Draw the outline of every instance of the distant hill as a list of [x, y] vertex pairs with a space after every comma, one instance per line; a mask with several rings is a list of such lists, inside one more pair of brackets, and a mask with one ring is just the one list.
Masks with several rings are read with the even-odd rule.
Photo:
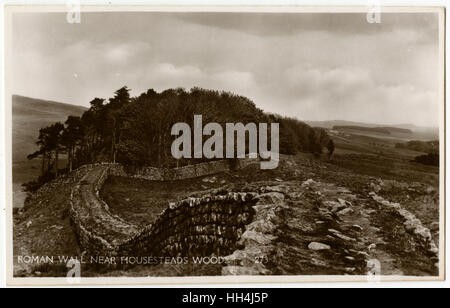
[[320, 127], [324, 128], [331, 129], [335, 126], [351, 126], [370, 127], [374, 127], [378, 126], [377, 124], [358, 122], [349, 121], [341, 120], [331, 120], [327, 121], [305, 121], [306, 124], [316, 127]]
[[27, 155], [36, 150], [37, 146], [34, 144], [37, 139], [39, 133], [39, 129], [55, 122], [59, 121], [64, 122], [69, 114], [79, 116], [88, 108], [68, 104], [31, 98], [17, 95], [13, 95], [12, 100], [12, 124], [13, 162], [23, 161]]
[[17, 95], [13, 95], [12, 100], [12, 148], [13, 174], [14, 206], [21, 206], [25, 195], [21, 190], [21, 184], [36, 178], [39, 174], [40, 170], [39, 165], [39, 160], [28, 161], [27, 155], [37, 150], [35, 143], [39, 133], [39, 129], [55, 122], [59, 121], [64, 122], [69, 115], [73, 115], [80, 116], [87, 108], [68, 104], [31, 98]]
[[409, 129], [393, 127], [383, 127], [379, 126], [375, 127], [351, 126], [333, 126], [332, 130], [350, 131], [354, 131], [358, 132], [359, 131], [376, 133], [390, 135], [396, 133], [408, 134], [412, 134], [412, 131]]
[[[340, 120], [331, 120], [329, 121], [306, 121], [306, 123], [314, 127], [320, 127], [328, 129], [333, 129], [333, 127], [345, 126], [349, 127], [350, 126], [359, 127], [359, 133], [364, 135], [372, 133], [362, 128], [389, 128], [391, 135], [400, 139], [417, 140], [434, 140], [439, 139], [439, 129], [436, 127], [425, 127], [417, 126], [413, 124], [383, 125], [372, 123], [357, 122]], [[412, 132], [412, 134], [408, 133], [407, 131], [403, 131], [403, 129], [408, 130]], [[352, 133], [358, 133], [355, 129]]]

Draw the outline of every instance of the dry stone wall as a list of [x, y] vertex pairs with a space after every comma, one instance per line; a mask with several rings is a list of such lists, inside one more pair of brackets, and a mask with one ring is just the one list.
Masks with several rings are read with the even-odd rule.
[[[156, 181], [163, 181], [180, 180], [215, 174], [217, 173], [230, 171], [234, 168], [241, 169], [253, 164], [258, 164], [260, 163], [259, 159], [243, 158], [244, 159], [230, 160], [220, 160], [184, 166], [183, 167], [168, 169], [170, 168], [142, 167], [132, 172], [129, 172], [129, 176], [139, 178]], [[236, 163], [234, 167], [232, 163]]]
[[275, 186], [273, 187], [264, 187], [260, 189], [256, 199], [257, 201], [253, 208], [255, 214], [253, 220], [245, 227], [245, 231], [240, 238], [238, 242], [239, 249], [235, 250], [225, 258], [227, 264], [222, 269], [222, 275], [267, 275], [272, 273], [266, 266], [267, 260], [263, 259], [273, 254], [276, 249], [274, 244], [276, 239], [277, 221], [281, 209], [286, 208], [285, 199], [285, 195], [280, 187]]
[[[81, 249], [88, 255], [116, 256], [120, 255], [124, 256], [128, 255], [137, 256], [145, 255], [162, 256], [187, 256], [228, 255], [238, 248], [237, 244], [248, 224], [252, 222], [255, 216], [254, 206], [258, 199], [258, 194], [249, 192], [230, 192], [213, 195], [206, 195], [199, 198], [188, 198], [175, 203], [171, 203], [160, 215], [154, 223], [140, 230], [135, 226], [112, 214], [108, 206], [99, 196], [99, 191], [109, 175], [127, 176], [122, 166], [118, 164], [96, 164], [82, 167], [83, 174], [72, 190], [70, 201], [70, 215]], [[213, 167], [221, 166], [222, 162], [214, 162]], [[212, 170], [207, 168], [197, 166], [197, 170]]]
[[394, 203], [389, 201], [378, 195], [374, 192], [368, 193], [376, 202], [393, 210], [399, 214], [404, 220], [404, 226], [407, 231], [415, 235], [419, 241], [423, 246], [433, 257], [437, 262], [438, 258], [439, 250], [433, 240], [431, 233], [429, 229], [423, 226], [422, 222], [413, 214], [405, 209], [401, 207], [400, 203]]
[[170, 205], [159, 217], [156, 221], [126, 243], [120, 247], [119, 253], [126, 255], [135, 254], [158, 256], [191, 256], [226, 255], [235, 250], [237, 241], [245, 231], [245, 226], [251, 222], [254, 216], [255, 193], [229, 193], [215, 196], [208, 195], [200, 198], [188, 198]]
[[80, 246], [82, 250], [90, 255], [116, 255], [117, 246], [129, 238], [138, 231], [135, 226], [114, 215], [111, 214], [106, 203], [99, 198], [99, 190], [109, 174], [124, 174], [121, 166], [114, 164], [96, 164], [83, 167], [85, 174], [72, 190], [70, 198], [70, 217]]

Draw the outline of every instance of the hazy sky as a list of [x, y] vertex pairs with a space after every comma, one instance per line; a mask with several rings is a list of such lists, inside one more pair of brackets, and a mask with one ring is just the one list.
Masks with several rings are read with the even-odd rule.
[[16, 13], [13, 18], [12, 91], [16, 94], [86, 106], [95, 97], [110, 98], [115, 90], [125, 85], [132, 89], [132, 96], [153, 88], [158, 91], [179, 86], [188, 89], [194, 86], [230, 91], [250, 97], [262, 110], [296, 117], [303, 120], [349, 120], [388, 124], [412, 123], [427, 126], [438, 126], [438, 14], [402, 14], [382, 13], [380, 25], [367, 23], [365, 14], [339, 14], [313, 13], [293, 14], [207, 13], [81, 13], [81, 24], [68, 24], [64, 13]]

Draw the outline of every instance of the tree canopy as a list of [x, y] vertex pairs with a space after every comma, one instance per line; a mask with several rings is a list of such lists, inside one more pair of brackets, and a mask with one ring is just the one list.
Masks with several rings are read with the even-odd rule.
[[192, 126], [194, 115], [202, 115], [204, 123], [213, 122], [218, 123], [225, 129], [225, 123], [280, 123], [280, 154], [294, 154], [298, 152], [309, 152], [317, 154], [322, 153], [322, 148], [328, 145], [330, 139], [325, 130], [311, 127], [296, 119], [273, 114], [265, 113], [246, 97], [227, 92], [194, 88], [187, 91], [181, 88], [165, 90], [159, 93], [151, 89], [135, 97], [130, 97], [130, 89], [125, 86], [116, 91], [110, 99], [94, 98], [90, 103], [90, 107], [81, 117], [69, 116], [65, 123], [57, 123], [41, 129], [37, 143], [40, 147], [38, 151], [29, 155], [30, 160], [39, 156], [43, 159], [42, 175], [49, 172], [58, 172], [57, 166], [58, 154], [62, 152], [67, 154], [68, 163], [67, 170], [71, 170], [83, 164], [103, 161], [118, 162], [128, 166], [176, 167], [182, 165], [197, 163], [205, 159], [175, 159], [171, 154], [171, 144], [176, 137], [171, 135], [171, 128], [175, 123], [184, 122]]

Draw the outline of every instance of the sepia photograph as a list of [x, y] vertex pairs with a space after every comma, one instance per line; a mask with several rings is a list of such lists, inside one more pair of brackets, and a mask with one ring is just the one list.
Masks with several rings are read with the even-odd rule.
[[82, 6], [74, 4], [64, 6], [5, 6], [5, 83], [7, 171], [7, 271], [9, 284], [138, 283], [357, 281], [442, 280], [444, 276], [445, 161], [444, 82], [444, 8], [434, 7], [171, 7]]

